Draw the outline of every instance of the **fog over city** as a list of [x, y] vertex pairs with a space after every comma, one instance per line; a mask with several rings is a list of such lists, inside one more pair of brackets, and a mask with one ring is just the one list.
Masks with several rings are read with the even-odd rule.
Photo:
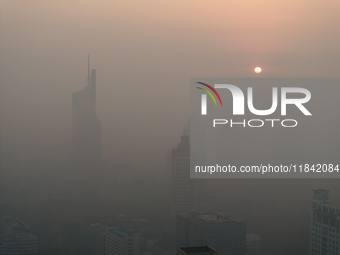
[[[149, 235], [160, 243], [167, 243], [175, 251], [179, 243], [176, 239], [176, 229], [174, 165], [176, 155], [187, 155], [186, 140], [190, 115], [190, 79], [199, 77], [274, 78], [339, 78], [340, 66], [340, 2], [336, 0], [316, 1], [299, 0], [275, 1], [263, 0], [217, 1], [128, 1], [88, 0], [84, 1], [2, 0], [0, 4], [0, 68], [1, 152], [1, 216], [11, 215], [30, 225], [30, 230], [38, 239], [38, 254], [106, 254], [102, 253], [90, 253], [80, 232], [85, 233], [89, 224], [108, 221], [124, 230], [120, 225], [127, 217], [150, 220], [148, 235], [140, 234], [146, 241]], [[328, 189], [331, 202], [340, 204], [340, 179], [210, 179], [195, 181], [195, 196], [192, 210], [177, 211], [183, 213], [199, 212], [210, 213], [220, 212], [246, 221], [247, 233], [255, 233], [261, 236], [261, 253], [266, 255], [309, 254], [309, 239], [313, 189]], [[90, 118], [86, 113], [78, 118], [78, 105], [89, 105]], [[96, 137], [86, 143], [77, 142], [78, 137], [87, 137], [88, 132]], [[255, 74], [253, 70], [257, 66], [262, 66], [262, 74]], [[79, 92], [94, 88], [85, 98]], [[143, 252], [134, 254], [155, 254], [143, 247]], [[99, 154], [90, 159], [91, 150]], [[340, 121], [340, 116], [333, 116], [334, 121]], [[188, 180], [189, 187], [193, 180]]]

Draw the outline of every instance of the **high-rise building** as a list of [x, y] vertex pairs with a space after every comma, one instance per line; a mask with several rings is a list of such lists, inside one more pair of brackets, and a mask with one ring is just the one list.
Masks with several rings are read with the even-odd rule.
[[73, 153], [77, 164], [86, 165], [99, 160], [101, 155], [101, 124], [96, 114], [96, 70], [92, 69], [90, 74], [90, 63], [88, 60], [88, 69], [87, 86], [72, 95], [73, 113]]
[[106, 236], [105, 241], [105, 247], [106, 255], [139, 255], [140, 253], [140, 240], [138, 231], [132, 230], [123, 231], [123, 230], [117, 227], [113, 227], [109, 229], [108, 230], [105, 235]]
[[340, 207], [335, 205], [330, 202], [329, 197], [329, 191], [324, 189], [320, 189], [316, 190], [313, 190], [312, 208], [310, 230], [310, 234], [309, 255], [340, 255]]
[[[87, 196], [90, 197], [94, 196], [98, 197], [101, 191], [99, 187], [100, 177], [99, 171], [101, 154], [101, 124], [96, 114], [96, 70], [94, 69], [90, 70], [90, 62], [88, 59], [88, 70], [87, 85], [80, 91], [73, 93], [72, 97], [73, 111], [73, 158], [74, 168], [72, 185], [78, 190], [86, 192]], [[98, 201], [98, 199], [93, 199], [90, 201]]]
[[92, 234], [93, 242], [92, 241], [93, 247], [93, 255], [105, 255], [105, 235], [107, 227], [103, 224], [99, 223], [94, 223], [96, 224], [90, 224], [89, 226]]
[[38, 237], [31, 233], [28, 225], [17, 218], [12, 216], [4, 216], [1, 218], [0, 247], [0, 255], [6, 255], [10, 254], [15, 255], [34, 255], [38, 254]]
[[190, 214], [177, 216], [176, 228], [177, 246], [181, 247], [198, 246], [207, 245], [214, 248], [218, 253], [220, 255], [244, 255], [246, 247], [246, 224], [244, 221], [232, 218], [223, 214], [215, 213], [201, 214], [203, 213], [192, 213]]
[[172, 150], [172, 154], [171, 167], [172, 171], [171, 182], [172, 204], [172, 211], [174, 216], [180, 214], [185, 213], [192, 212], [196, 211], [197, 207], [197, 184], [195, 180], [190, 178], [190, 149], [189, 136], [188, 132], [183, 132], [185, 133], [181, 136], [181, 140], [177, 147]]
[[195, 247], [181, 247], [177, 249], [177, 254], [175, 255], [218, 255], [218, 254], [215, 250], [208, 246], [197, 246]]

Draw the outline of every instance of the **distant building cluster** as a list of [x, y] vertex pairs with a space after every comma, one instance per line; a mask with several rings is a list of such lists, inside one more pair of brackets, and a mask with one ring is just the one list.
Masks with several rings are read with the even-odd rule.
[[25, 223], [17, 218], [13, 216], [4, 216], [1, 218], [0, 229], [1, 229], [0, 236], [0, 255], [34, 255], [38, 254], [38, 237], [30, 232], [30, 227]]
[[[167, 154], [168, 170], [166, 177], [167, 198], [172, 202], [168, 209], [168, 215], [162, 215], [154, 221], [136, 218], [130, 215], [119, 216], [117, 221], [101, 221], [97, 223], [81, 225], [81, 229], [77, 229], [77, 236], [76, 240], [82, 249], [82, 255], [263, 255], [260, 235], [247, 232], [245, 221], [228, 215], [224, 213], [211, 212], [205, 213], [199, 211], [198, 204], [198, 185], [195, 179], [190, 178], [190, 144], [188, 131], [184, 131], [178, 144]], [[80, 190], [75, 193], [76, 197], [81, 197], [93, 188], [96, 179], [98, 163], [101, 157], [101, 124], [96, 114], [96, 70], [88, 68], [88, 79], [87, 86], [72, 95], [73, 111], [73, 159], [77, 170], [75, 187]], [[319, 189], [313, 191], [309, 243], [309, 255], [340, 255], [340, 207], [330, 202], [328, 190]], [[0, 255], [38, 255], [38, 237], [32, 233], [29, 226], [14, 216], [2, 216], [0, 223]], [[132, 208], [136, 208], [148, 215], [162, 210], [162, 204], [159, 205], [161, 188], [156, 178], [140, 175], [130, 182], [127, 201]], [[57, 198], [52, 200], [63, 206], [70, 204], [69, 200]]]

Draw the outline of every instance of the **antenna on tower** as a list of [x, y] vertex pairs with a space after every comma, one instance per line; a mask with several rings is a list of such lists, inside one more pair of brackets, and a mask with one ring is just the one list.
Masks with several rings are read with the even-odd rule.
[[90, 56], [88, 53], [88, 72], [87, 81], [87, 85], [90, 86]]

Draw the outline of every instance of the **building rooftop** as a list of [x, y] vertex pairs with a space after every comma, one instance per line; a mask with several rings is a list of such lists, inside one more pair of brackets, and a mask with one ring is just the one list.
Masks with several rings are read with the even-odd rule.
[[227, 215], [218, 213], [209, 213], [207, 214], [196, 214], [195, 217], [201, 220], [208, 222], [220, 223], [225, 222], [240, 222], [240, 220], [235, 218], [233, 218]]
[[113, 227], [109, 229], [110, 232], [114, 234], [118, 235], [122, 237], [125, 237], [131, 234], [137, 233], [139, 232], [133, 229], [128, 229], [124, 228], [122, 229], [119, 227]]
[[6, 216], [2, 216], [2, 218], [1, 219], [2, 223], [6, 224], [12, 228], [13, 230], [18, 231], [28, 231], [30, 227], [27, 224], [15, 217], [10, 215]]
[[127, 236], [127, 233], [126, 233], [122, 231], [117, 228], [111, 228], [110, 231], [111, 233], [116, 234], [123, 237]]
[[215, 250], [208, 246], [199, 246], [195, 247], [181, 247], [178, 249], [188, 254], [193, 253], [191, 254], [206, 252], [216, 252]]

